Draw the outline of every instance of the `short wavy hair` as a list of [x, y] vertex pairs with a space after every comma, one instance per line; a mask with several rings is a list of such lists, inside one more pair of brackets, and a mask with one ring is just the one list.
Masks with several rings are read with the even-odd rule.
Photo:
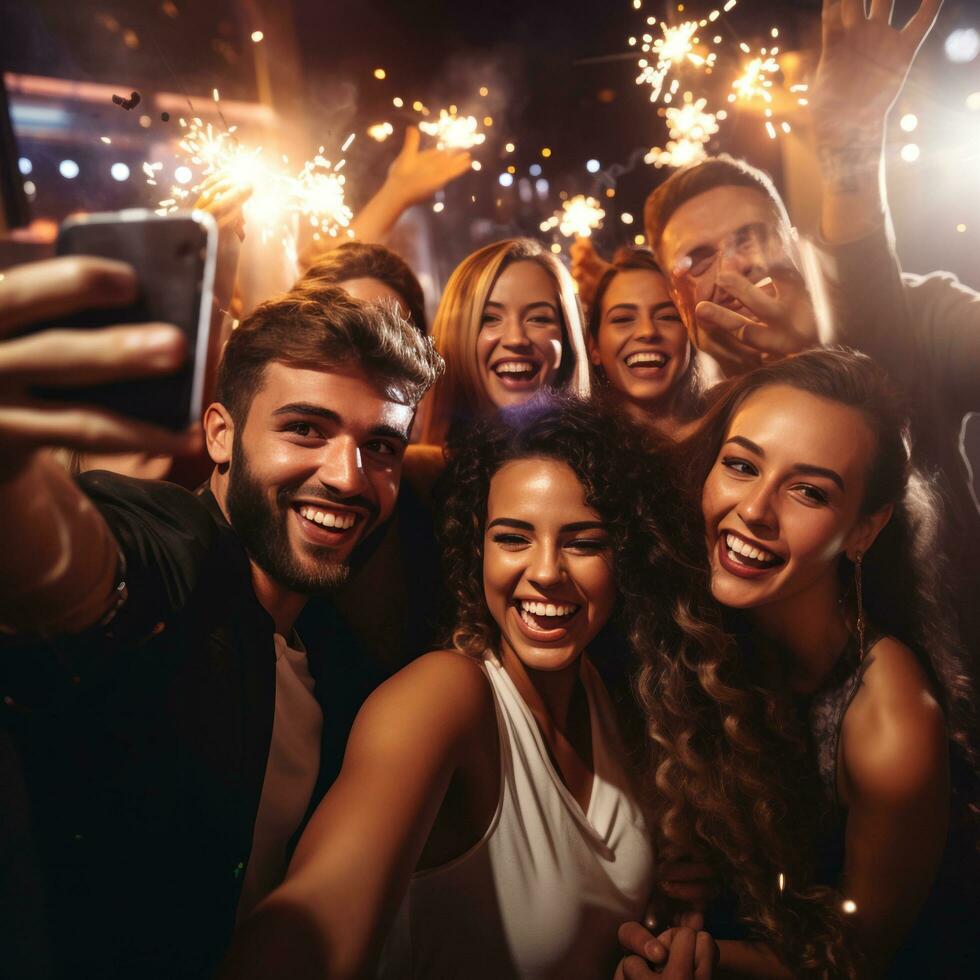
[[443, 371], [443, 362], [428, 338], [424, 338], [392, 305], [369, 303], [357, 300], [340, 288], [329, 286], [309, 286], [297, 287], [260, 305], [231, 333], [219, 365], [215, 399], [227, 408], [238, 426], [244, 424], [255, 393], [261, 388], [267, 364], [274, 362], [332, 367], [352, 365], [359, 367], [379, 388], [405, 404], [416, 405]]

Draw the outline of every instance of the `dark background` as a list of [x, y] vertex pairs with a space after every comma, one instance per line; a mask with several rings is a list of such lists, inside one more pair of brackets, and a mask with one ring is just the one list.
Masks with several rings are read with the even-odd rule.
[[[4, 1], [0, 57], [7, 72], [98, 82], [149, 95], [158, 90], [190, 94], [198, 114], [213, 109], [206, 96], [217, 86], [223, 99], [273, 103], [302, 160], [319, 144], [337, 147], [351, 130], [361, 134], [348, 154], [349, 200], [356, 208], [376, 189], [413, 113], [392, 108], [391, 97], [418, 98], [433, 109], [456, 102], [462, 111], [494, 119], [486, 144], [475, 152], [484, 167], [448, 188], [442, 214], [426, 211], [438, 279], [476, 242], [516, 231], [541, 235], [537, 225], [559, 206], [559, 192], [601, 194], [609, 216], [596, 241], [607, 251], [639, 232], [643, 197], [668, 173], [642, 163], [642, 152], [666, 140], [664, 123], [635, 78], [637, 71], [625, 38], [643, 31], [647, 13], [675, 21], [704, 15], [717, 4], [691, 2], [682, 13], [661, 0], [645, 0], [639, 12], [630, 2], [383, 0], [199, 0]], [[980, 2], [949, 0], [918, 61], [894, 118], [889, 149], [889, 185], [903, 260], [910, 271], [949, 268], [973, 286], [980, 286], [980, 176], [980, 112], [966, 109], [965, 97], [980, 88], [980, 60], [954, 66], [943, 54], [943, 41], [956, 26], [980, 26]], [[139, 109], [129, 113], [107, 103], [68, 104], [68, 122], [53, 130], [26, 124], [13, 94], [22, 153], [32, 160], [33, 214], [57, 220], [70, 211], [153, 204], [160, 197], [139, 174], [142, 160], [159, 158], [177, 130], [154, 115], [148, 128], [138, 126]], [[804, 67], [817, 55], [820, 0], [742, 0], [717, 22], [719, 34], [758, 46], [769, 43], [769, 27], [779, 25], [782, 51], [801, 51]], [[748, 157], [784, 184], [783, 147], [767, 138], [758, 115], [732, 113], [710, 147]], [[729, 78], [723, 54], [714, 77], [687, 75], [689, 86], [721, 107]], [[264, 52], [272, 87], [263, 89], [250, 32], [265, 29]], [[390, 120], [397, 133], [381, 146], [363, 135], [367, 125]], [[549, 188], [545, 196], [524, 181], [532, 164], [540, 165]], [[126, 161], [133, 175], [123, 184], [108, 179], [108, 168], [117, 158]], [[73, 182], [59, 176], [57, 163], [69, 153], [82, 170]], [[915, 134], [901, 134], [896, 121], [905, 110], [915, 112], [921, 121]], [[902, 143], [918, 142], [922, 157], [912, 166], [897, 158]], [[514, 186], [503, 189], [496, 180], [508, 164], [517, 169]], [[907, 18], [916, 0], [898, 1], [895, 19]], [[603, 167], [595, 177], [584, 170], [591, 157]], [[623, 210], [638, 217], [631, 227], [617, 220]], [[371, 75], [377, 66], [388, 72], [383, 82]], [[109, 132], [114, 145], [100, 144], [99, 135]], [[512, 155], [502, 149], [508, 139], [517, 145]], [[476, 94], [481, 84], [491, 89], [486, 99]]]

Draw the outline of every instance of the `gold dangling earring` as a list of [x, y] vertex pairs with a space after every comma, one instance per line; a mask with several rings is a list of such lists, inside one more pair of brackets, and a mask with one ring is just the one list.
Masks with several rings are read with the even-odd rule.
[[857, 609], [857, 619], [856, 624], [859, 642], [859, 661], [864, 659], [865, 651], [865, 621], [863, 605], [862, 570], [863, 552], [857, 551], [854, 561], [854, 580]]

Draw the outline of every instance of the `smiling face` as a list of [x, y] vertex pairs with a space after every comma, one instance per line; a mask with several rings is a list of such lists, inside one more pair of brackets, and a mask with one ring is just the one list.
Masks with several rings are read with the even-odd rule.
[[517, 657], [527, 669], [556, 672], [574, 665], [583, 651], [610, 617], [615, 599], [613, 569], [608, 537], [597, 514], [585, 504], [583, 487], [569, 465], [551, 459], [530, 458], [507, 462], [492, 477], [488, 499], [483, 568], [485, 597], [490, 612], [501, 632], [501, 658]]
[[626, 270], [615, 275], [603, 296], [598, 335], [590, 344], [593, 363], [602, 370], [609, 382], [623, 397], [647, 412], [669, 400], [690, 363], [690, 345], [685, 328], [670, 296], [666, 280], [656, 272], [644, 270]]
[[668, 271], [683, 316], [691, 329], [694, 306], [701, 301], [710, 301], [745, 315], [754, 316], [718, 282], [718, 273], [735, 272], [750, 279], [755, 285], [766, 280], [773, 269], [791, 265], [789, 237], [791, 230], [783, 227], [769, 199], [761, 190], [740, 186], [720, 186], [701, 193], [682, 204], [666, 223], [658, 251], [664, 269]]
[[557, 288], [553, 278], [543, 266], [531, 260], [520, 260], [507, 265], [494, 284], [484, 309], [476, 346], [478, 374], [489, 401], [498, 408], [523, 403], [542, 387], [555, 383], [562, 359], [563, 330]]
[[261, 388], [255, 393], [243, 427], [234, 430], [232, 449], [228, 452], [228, 435], [209, 436], [209, 448], [216, 463], [229, 463], [224, 501], [231, 521], [255, 563], [281, 586], [304, 595], [335, 586], [344, 579], [352, 550], [370, 531], [393, 513], [405, 447], [415, 410], [378, 390], [356, 365], [319, 370], [273, 362], [266, 367]]
[[816, 587], [826, 587], [833, 581], [841, 553], [868, 549], [878, 528], [875, 517], [861, 515], [867, 470], [875, 455], [875, 438], [860, 412], [850, 407], [788, 386], [772, 385], [753, 392], [735, 412], [714, 465], [705, 482], [702, 499], [711, 569], [711, 590], [717, 600], [728, 607], [749, 609], [798, 599]]

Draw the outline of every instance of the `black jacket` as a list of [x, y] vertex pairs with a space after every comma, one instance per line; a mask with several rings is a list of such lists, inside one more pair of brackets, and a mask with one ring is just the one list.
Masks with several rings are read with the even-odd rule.
[[[80, 484], [105, 517], [125, 558], [129, 598], [112, 623], [78, 638], [40, 643], [8, 638], [0, 648], [0, 689], [3, 725], [0, 759], [18, 758], [20, 773], [0, 772], [0, 786], [14, 786], [4, 804], [23, 840], [2, 839], [5, 824], [0, 823], [0, 854], [20, 853], [20, 870], [0, 883], [0, 902], [24, 901], [23, 865], [37, 867], [53, 975], [74, 978], [203, 978], [214, 972], [231, 936], [272, 734], [275, 699], [274, 623], [254, 596], [246, 552], [208, 491], [196, 496], [173, 485], [92, 472]], [[326, 601], [320, 600], [299, 626], [324, 715], [321, 772], [311, 810], [336, 776], [355, 712], [384, 675], [363, 657], [349, 631]], [[35, 937], [6, 936], [0, 944], [28, 942]], [[40, 964], [45, 957], [24, 952], [24, 961]], [[30, 840], [21, 833], [28, 820], [34, 829]]]

